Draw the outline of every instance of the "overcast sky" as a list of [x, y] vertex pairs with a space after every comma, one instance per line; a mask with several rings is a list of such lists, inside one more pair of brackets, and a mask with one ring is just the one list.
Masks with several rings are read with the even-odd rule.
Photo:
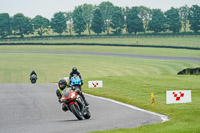
[[200, 0], [0, 0], [0, 13], [9, 13], [10, 17], [17, 13], [22, 13], [26, 16], [32, 18], [33, 18], [37, 15], [41, 15], [49, 19], [52, 18], [54, 13], [61, 11], [67, 12], [68, 11], [73, 11], [75, 6], [81, 5], [85, 3], [98, 5], [102, 2], [104, 1], [108, 1], [112, 2], [115, 6], [126, 7], [126, 6], [130, 7], [137, 6], [141, 6], [141, 5], [152, 8], [158, 8], [162, 10], [163, 11], [165, 11], [173, 7], [177, 8], [183, 6], [187, 4], [190, 7], [196, 4], [200, 6]]

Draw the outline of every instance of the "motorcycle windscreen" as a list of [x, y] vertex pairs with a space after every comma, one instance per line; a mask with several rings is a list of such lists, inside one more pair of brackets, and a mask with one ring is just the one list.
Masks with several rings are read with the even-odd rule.
[[70, 93], [71, 88], [65, 88], [62, 92], [65, 97], [68, 97], [69, 95], [69, 91]]

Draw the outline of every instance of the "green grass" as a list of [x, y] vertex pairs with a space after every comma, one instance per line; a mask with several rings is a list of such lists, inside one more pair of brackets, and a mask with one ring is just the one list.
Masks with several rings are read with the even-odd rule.
[[[170, 121], [163, 123], [143, 126], [132, 129], [119, 129], [108, 131], [97, 131], [97, 133], [101, 132], [104, 133], [144, 133], [158, 133], [162, 132], [166, 133], [171, 132], [185, 133], [192, 132], [196, 133], [200, 132], [200, 118], [199, 120], [200, 112], [200, 81], [199, 76], [180, 76], [176, 75], [177, 72], [185, 68], [199, 67], [200, 63], [180, 61], [141, 59], [117, 57], [100, 56], [78, 55], [64, 55], [46, 54], [4, 53], [0, 53], [0, 83], [30, 83], [29, 79], [29, 75], [33, 68], [35, 69], [38, 75], [38, 83], [55, 83], [61, 78], [68, 76], [73, 66], [77, 66], [82, 75], [84, 82], [83, 91], [95, 95], [111, 98], [123, 102], [137, 106], [141, 108], [164, 114], [170, 117]], [[103, 47], [97, 47], [92, 48], [88, 47], [62, 46], [63, 47], [55, 46], [12, 46], [14, 47], [6, 46], [1, 46], [0, 51], [55, 51], [74, 51], [78, 49], [78, 51], [87, 51], [91, 50], [103, 52], [110, 52], [118, 53], [120, 49], [113, 47], [106, 49]], [[184, 104], [174, 104], [166, 105], [166, 100], [165, 96], [166, 90], [192, 90], [192, 102]], [[103, 80], [104, 86], [103, 88], [97, 88], [87, 89], [87, 83], [90, 80]], [[174, 50], [174, 56], [176, 51], [178, 51], [179, 55], [189, 56], [191, 52], [195, 57], [199, 55], [197, 50], [193, 52], [190, 50]], [[128, 49], [121, 48], [121, 52], [124, 53], [134, 51], [138, 51], [139, 49], [126, 48]], [[155, 98], [155, 105], [151, 106], [150, 96], [153, 91]], [[155, 55], [160, 52], [153, 49], [149, 49], [141, 50], [145, 54], [145, 50], [151, 53], [156, 52]], [[162, 54], [164, 56], [173, 53], [170, 48], [169, 53]], [[93, 50], [96, 48], [99, 50]]]
[[128, 47], [122, 47], [98, 46], [40, 46], [36, 45], [14, 46], [10, 46], [4, 45], [6, 46], [0, 46], [0, 53], [1, 51], [3, 52], [8, 51], [6, 52], [13, 51], [54, 51], [58, 51], [64, 52], [62, 51], [69, 52], [74, 52], [74, 51], [78, 52], [82, 52], [82, 51], [87, 52], [91, 52], [108, 53], [114, 53], [127, 54], [146, 55], [164, 56], [168, 56], [187, 57], [200, 57], [200, 53], [199, 50], [193, 50], [175, 49], [157, 48], [146, 48]]
[[[137, 106], [145, 109], [164, 114], [170, 117], [170, 121], [164, 123], [152, 125], [142, 126], [137, 128], [131, 129], [120, 129], [109, 131], [99, 131], [93, 133], [118, 133], [122, 132], [127, 133], [167, 133], [171, 132], [184, 133], [182, 132], [189, 133], [193, 133], [191, 132], [198, 133], [200, 130], [200, 126], [199, 128], [200, 120], [198, 118], [200, 114], [199, 109], [200, 111], [200, 100], [199, 96], [200, 92], [200, 88], [199, 77], [195, 76], [173, 76], [153, 75], [151, 76], [138, 75], [134, 76], [130, 76], [110, 77], [99, 78], [104, 81], [104, 87], [102, 88], [90, 89], [86, 89], [86, 92], [94, 95], [103, 96]], [[166, 90], [192, 90], [192, 103], [178, 104], [174, 104], [166, 105], [166, 93], [165, 95]], [[151, 104], [151, 92], [153, 92], [155, 97], [155, 104], [153, 107]]]
[[185, 68], [190, 67], [197, 67], [198, 63], [189, 62], [171, 61], [154, 60], [140, 59], [127, 58], [119, 57], [95, 56], [72, 55], [40, 54], [20, 54], [18, 53], [14, 54], [8, 53], [0, 54], [0, 58], [1, 62], [0, 67], [0, 73], [1, 77], [0, 82], [6, 83], [7, 82], [29, 82], [29, 74], [33, 68], [38, 72], [39, 78], [38, 82], [54, 82], [63, 77], [68, 76], [70, 71], [73, 66], [78, 66], [78, 67], [82, 74], [86, 78], [97, 77], [118, 76], [136, 75], [140, 74], [144, 75], [155, 74], [162, 74], [167, 75], [172, 73], [175, 74], [179, 71]]
[[141, 38], [108, 38], [90, 39], [75, 39], [51, 40], [43, 40], [25, 41], [15, 41], [12, 43], [21, 43], [19, 42], [28, 43], [26, 42], [33, 43], [93, 43], [110, 44], [126, 44], [131, 45], [138, 44], [135, 42], [137, 41], [139, 42], [138, 45], [146, 45], [163, 46], [174, 46], [187, 47], [191, 47], [200, 48], [200, 37], [196, 36], [187, 36], [183, 37], [162, 37], [156, 38], [158, 37], [153, 37], [147, 38], [149, 37]]

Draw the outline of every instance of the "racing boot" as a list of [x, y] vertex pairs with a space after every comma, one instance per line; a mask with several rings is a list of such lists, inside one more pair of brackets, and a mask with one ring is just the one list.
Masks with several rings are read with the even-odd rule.
[[86, 100], [85, 97], [82, 92], [80, 94], [83, 99], [84, 102], [87, 107], [89, 104]]

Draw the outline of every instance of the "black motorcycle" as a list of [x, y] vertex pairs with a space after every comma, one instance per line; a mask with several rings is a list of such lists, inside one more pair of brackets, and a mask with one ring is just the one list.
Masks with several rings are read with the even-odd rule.
[[37, 79], [37, 76], [34, 74], [30, 76], [30, 80], [32, 84], [35, 84]]

